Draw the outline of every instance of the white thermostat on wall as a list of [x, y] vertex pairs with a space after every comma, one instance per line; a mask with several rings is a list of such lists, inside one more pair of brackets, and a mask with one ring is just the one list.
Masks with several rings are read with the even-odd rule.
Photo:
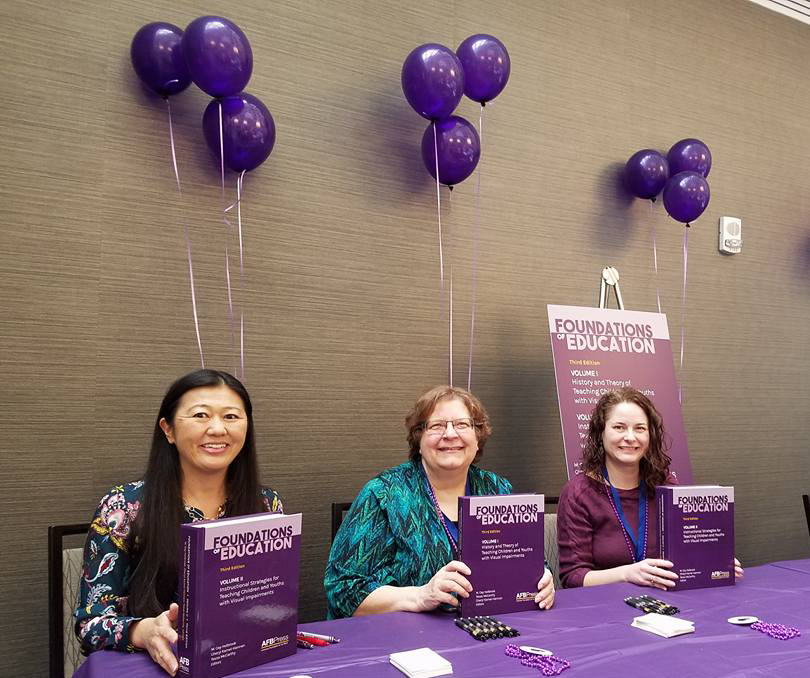
[[719, 252], [726, 254], [735, 254], [741, 252], [742, 247], [741, 218], [724, 216], [719, 219]]

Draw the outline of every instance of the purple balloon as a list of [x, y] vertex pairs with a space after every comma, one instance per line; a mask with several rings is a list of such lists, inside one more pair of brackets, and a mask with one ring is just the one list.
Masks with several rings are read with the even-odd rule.
[[428, 43], [415, 48], [406, 58], [402, 68], [401, 78], [402, 88], [408, 102], [418, 114], [430, 120], [447, 117], [454, 111], [464, 92], [464, 73], [459, 59], [451, 50], [440, 44]]
[[628, 160], [625, 166], [624, 173], [625, 185], [632, 194], [639, 198], [654, 200], [664, 187], [669, 177], [669, 166], [667, 161], [659, 151], [651, 149], [642, 149], [633, 154]]
[[[469, 177], [477, 166], [480, 155], [480, 140], [476, 129], [470, 122], [459, 116], [449, 116], [451, 117], [431, 123], [424, 132], [421, 144], [422, 159], [428, 171], [435, 180], [436, 176], [436, 154], [433, 150], [438, 149], [439, 182], [451, 187]], [[435, 147], [434, 144], [434, 125], [436, 130]]]
[[240, 95], [224, 97], [219, 100], [212, 100], [207, 106], [203, 116], [203, 130], [206, 141], [219, 162], [220, 159], [220, 136], [219, 105], [222, 104], [222, 135], [225, 165], [237, 172], [252, 170], [265, 161], [273, 149], [276, 133], [274, 121], [269, 111], [258, 98], [242, 91]]
[[705, 211], [710, 199], [710, 192], [708, 182], [699, 172], [685, 171], [671, 177], [664, 188], [663, 197], [664, 206], [669, 215], [677, 221], [688, 224], [698, 218]]
[[685, 171], [692, 171], [701, 174], [704, 178], [708, 176], [711, 168], [712, 160], [711, 154], [707, 146], [701, 140], [689, 138], [681, 140], [672, 146], [668, 153], [667, 157], [672, 175]]
[[164, 22], [154, 22], [145, 25], [138, 30], [132, 40], [130, 54], [133, 67], [140, 80], [150, 89], [164, 97], [176, 94], [187, 88], [191, 82], [191, 77], [182, 52], [181, 43], [183, 32], [178, 26]]
[[503, 43], [493, 36], [484, 34], [476, 34], [465, 39], [458, 48], [456, 53], [462, 65], [464, 73], [464, 92], [469, 98], [482, 104], [492, 100], [504, 89], [509, 78], [511, 67], [509, 55]]
[[253, 60], [251, 47], [246, 37], [236, 24], [222, 17], [214, 16], [203, 16], [192, 21], [186, 28], [182, 42], [182, 49], [192, 78], [197, 86], [212, 97], [220, 97], [234, 95], [242, 91], [251, 77]]

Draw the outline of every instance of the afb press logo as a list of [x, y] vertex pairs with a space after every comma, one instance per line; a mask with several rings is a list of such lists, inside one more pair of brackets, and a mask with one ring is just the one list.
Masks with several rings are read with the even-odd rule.
[[729, 579], [731, 575], [729, 571], [712, 571], [710, 577], [711, 580], [716, 580]]
[[287, 635], [268, 638], [261, 641], [261, 651], [265, 651], [286, 645], [289, 641], [289, 636]]

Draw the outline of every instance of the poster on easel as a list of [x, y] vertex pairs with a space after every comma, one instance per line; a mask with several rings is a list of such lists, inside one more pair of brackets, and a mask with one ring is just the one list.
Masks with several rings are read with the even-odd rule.
[[649, 397], [662, 416], [670, 446], [667, 452], [672, 459], [670, 469], [680, 484], [692, 484], [692, 473], [674, 369], [672, 352], [666, 316], [658, 313], [598, 308], [548, 305], [548, 316], [568, 479], [581, 472], [582, 445], [587, 434], [591, 412], [600, 396], [607, 391], [627, 386], [634, 387]]

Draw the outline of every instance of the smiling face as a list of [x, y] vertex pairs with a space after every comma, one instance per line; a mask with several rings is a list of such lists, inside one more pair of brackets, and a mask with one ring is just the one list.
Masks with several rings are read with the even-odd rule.
[[441, 432], [435, 433], [427, 430], [431, 423], [464, 419], [471, 419], [470, 413], [463, 401], [454, 398], [439, 401], [425, 422], [426, 426], [420, 438], [420, 451], [422, 459], [429, 476], [436, 479], [449, 478], [461, 473], [466, 473], [475, 458], [478, 448], [478, 441], [475, 425], [463, 430], [456, 430], [452, 423], [448, 423]]
[[223, 474], [242, 449], [247, 435], [248, 421], [243, 402], [239, 395], [226, 385], [190, 389], [181, 397], [172, 422], [161, 418], [160, 425], [168, 441], [177, 447], [180, 465], [184, 475], [203, 473]]
[[646, 453], [649, 447], [650, 436], [648, 419], [643, 409], [634, 403], [628, 402], [619, 402], [608, 412], [602, 437], [602, 442], [606, 455], [606, 462], [609, 468], [612, 464], [623, 468], [638, 468], [639, 463]]

